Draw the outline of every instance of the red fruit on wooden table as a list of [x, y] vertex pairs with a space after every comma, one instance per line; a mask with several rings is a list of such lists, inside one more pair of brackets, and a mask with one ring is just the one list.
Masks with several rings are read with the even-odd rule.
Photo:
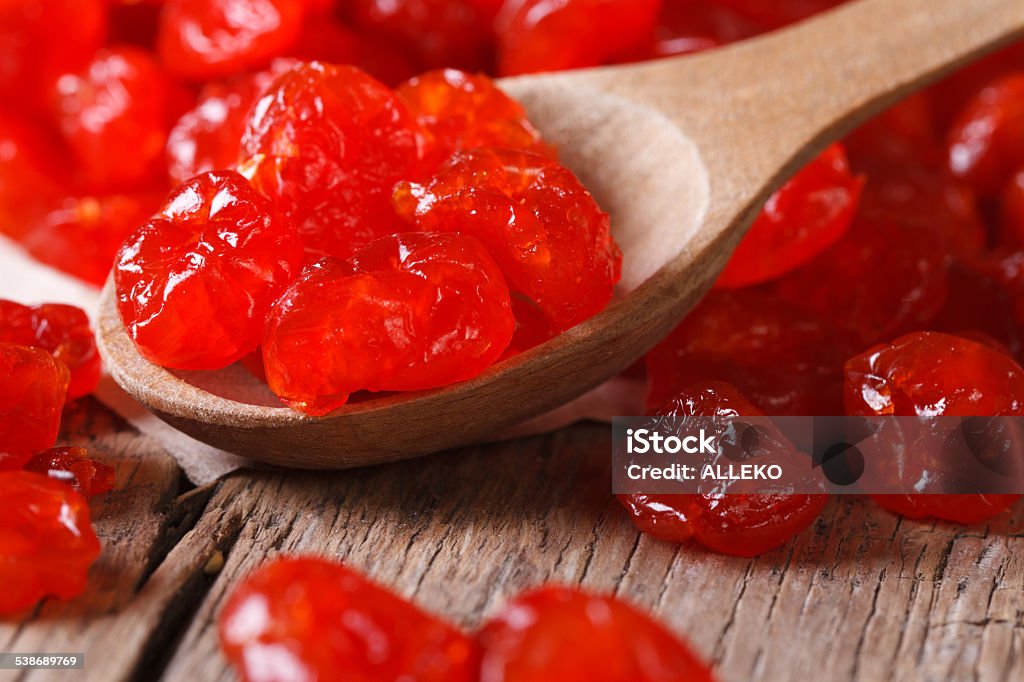
[[37, 260], [69, 273], [95, 286], [102, 286], [109, 275], [117, 252], [124, 240], [151, 217], [161, 205], [165, 197], [165, 191], [141, 191], [122, 194], [68, 195], [54, 201], [45, 215], [19, 241]]
[[317, 558], [279, 558], [255, 571], [231, 595], [218, 621], [221, 649], [248, 682], [343, 679], [347, 682], [379, 682], [383, 680], [415, 680], [419, 682], [475, 682], [478, 678], [478, 655], [474, 642], [468, 636], [342, 565]]
[[67, 391], [67, 398], [72, 399], [89, 394], [95, 389], [100, 377], [102, 365], [88, 317], [84, 311], [74, 306], [62, 304], [46, 304], [29, 307], [12, 301], [0, 299], [0, 343], [6, 343], [37, 347], [48, 351], [70, 369], [70, 380]]
[[614, 63], [641, 54], [652, 42], [662, 0], [523, 0], [507, 4], [496, 22], [498, 34], [498, 72], [503, 76], [545, 71], [555, 71]]
[[988, 197], [999, 195], [1014, 172], [1024, 163], [1024, 70], [1014, 72], [984, 86], [963, 107], [960, 113], [954, 120], [947, 139], [947, 163], [951, 172], [971, 185], [980, 195]]
[[327, 259], [306, 269], [297, 281], [284, 293], [271, 311], [263, 344], [263, 360], [269, 387], [287, 404], [308, 414], [321, 415], [340, 407], [354, 391], [406, 391], [438, 387], [471, 378], [493, 363], [508, 346], [514, 327], [507, 286], [499, 268], [480, 242], [465, 234], [405, 233], [379, 239], [345, 262]]
[[810, 260], [841, 238], [853, 220], [863, 181], [852, 174], [842, 146], [835, 143], [801, 170], [769, 198], [759, 215], [734, 252], [714, 285], [719, 288], [736, 288], [774, 279]]
[[65, 192], [70, 179], [65, 158], [66, 153], [58, 139], [28, 117], [0, 111], [0, 171], [0, 233], [16, 239], [21, 239], [28, 234]]
[[274, 205], [293, 221], [301, 234], [310, 262], [327, 255], [345, 259], [375, 239], [396, 232], [399, 221], [389, 203], [394, 183], [414, 175], [420, 161], [419, 136], [414, 119], [390, 89], [354, 67], [303, 62], [278, 78], [253, 107], [242, 142], [243, 154], [250, 157], [241, 170], [259, 191], [270, 198]]
[[272, 304], [298, 274], [302, 258], [302, 245], [290, 221], [282, 215], [240, 175], [232, 170], [201, 174], [174, 190], [161, 213], [138, 229], [120, 248], [114, 274], [118, 309], [127, 332], [143, 355], [155, 363], [178, 369], [217, 369], [231, 364], [256, 348], [262, 337], [266, 317]]
[[86, 449], [78, 447], [57, 447], [42, 452], [32, 457], [24, 466], [25, 470], [42, 474], [68, 485], [86, 499], [106, 493], [113, 489], [115, 480], [115, 473], [113, 468], [89, 457]]
[[502, 0], [350, 0], [347, 4], [350, 21], [360, 30], [383, 35], [409, 50], [425, 70], [446, 67], [492, 71], [494, 57], [494, 37], [492, 25], [495, 17], [502, 4]]
[[0, 472], [0, 560], [0, 614], [11, 614], [32, 606], [45, 597], [54, 596], [63, 599], [72, 599], [84, 592], [89, 568], [100, 552], [99, 542], [90, 524], [90, 514], [87, 502], [69, 486], [40, 474], [26, 471]]
[[42, 112], [47, 108], [49, 89], [61, 74], [82, 68], [102, 45], [107, 33], [106, 16], [108, 0], [0, 0], [0, 100], [7, 106], [17, 106]]
[[[845, 368], [844, 398], [847, 415], [948, 416], [1019, 416], [1024, 414], [1024, 370], [1008, 355], [979, 342], [947, 334], [932, 332], [915, 332], [870, 349], [848, 361]], [[932, 517], [963, 523], [974, 523], [988, 519], [1009, 507], [1021, 495], [975, 494], [874, 495], [881, 506], [912, 518]], [[904, 431], [896, 436], [904, 445], [884, 470], [892, 470], [893, 483], [912, 491], [916, 483], [923, 480], [940, 482], [948, 464], [942, 461], [942, 441], [923, 424], [918, 432]]]
[[67, 394], [69, 372], [67, 366], [46, 350], [7, 343], [0, 343], [0, 399], [0, 452], [8, 453], [7, 461], [19, 456], [22, 463], [29, 455], [53, 446], [58, 433], [61, 414]]
[[257, 69], [268, 65], [273, 58], [285, 55], [295, 44], [299, 37], [305, 12], [304, 0], [167, 0], [160, 17], [157, 39], [157, 53], [168, 70], [176, 76], [190, 80], [203, 81], [232, 75], [247, 69]]
[[557, 157], [555, 150], [541, 139], [540, 134], [528, 120], [523, 106], [500, 90], [491, 78], [481, 74], [472, 74], [452, 69], [443, 69], [416, 76], [397, 87], [397, 93], [426, 135], [424, 169], [428, 175], [435, 172], [454, 152], [482, 147], [496, 147], [527, 150], [553, 158]]
[[519, 150], [479, 149], [455, 154], [427, 184], [401, 183], [395, 188], [395, 204], [400, 214], [421, 230], [461, 232], [479, 238], [499, 263], [513, 292], [535, 303], [543, 312], [552, 328], [562, 332], [605, 308], [620, 277], [622, 253], [611, 236], [609, 220], [586, 189], [569, 170], [549, 158]]
[[[714, 551], [737, 556], [755, 556], [780, 546], [811, 525], [820, 514], [829, 498], [826, 494], [794, 494], [782, 492], [745, 492], [743, 481], [715, 482], [712, 489], [695, 494], [634, 494], [618, 496], [638, 529], [659, 539], [671, 542], [692, 540]], [[732, 385], [720, 382], [693, 384], [653, 411], [654, 415], [680, 419], [699, 417], [727, 418], [764, 416], [762, 412], [752, 404]], [[761, 447], [770, 454], [773, 463], [795, 460], [795, 465], [800, 466], [807, 459], [774, 426], [763, 426], [760, 430], [762, 436]], [[824, 491], [823, 478], [808, 482]], [[813, 471], [808, 476], [820, 477], [820, 472]]]
[[483, 651], [479, 682], [709, 682], [714, 679], [708, 667], [698, 659], [688, 646], [663, 625], [633, 606], [610, 596], [593, 594], [566, 587], [546, 586], [520, 595], [509, 602], [496, 616], [483, 626], [476, 637]]
[[647, 355], [649, 386], [647, 409], [657, 408], [694, 383], [720, 381], [731, 383], [759, 409], [771, 415], [813, 416], [838, 414], [842, 408], [842, 365], [857, 348], [820, 319], [758, 288], [711, 292], [674, 330]]
[[239, 161], [242, 137], [246, 128], [249, 110], [258, 97], [272, 84], [275, 78], [290, 69], [296, 62], [289, 59], [276, 59], [267, 69], [253, 74], [246, 74], [229, 80], [207, 83], [200, 92], [195, 106], [179, 119], [169, 133], [166, 151], [169, 174], [172, 180], [181, 183], [202, 172], [232, 168]]
[[98, 190], [123, 191], [130, 188], [151, 187], [163, 179], [163, 152], [175, 108], [180, 94], [159, 63], [144, 50], [132, 47], [118, 47], [99, 51], [83, 71], [62, 75], [54, 87], [54, 110], [59, 128], [80, 165], [81, 180], [87, 187]]
[[784, 276], [775, 283], [774, 289], [781, 298], [826, 320], [839, 329], [846, 331], [851, 341], [862, 347], [897, 334], [926, 326], [942, 308], [948, 292], [948, 271], [952, 258], [948, 241], [930, 225], [893, 221], [859, 214], [845, 236], [812, 261]]

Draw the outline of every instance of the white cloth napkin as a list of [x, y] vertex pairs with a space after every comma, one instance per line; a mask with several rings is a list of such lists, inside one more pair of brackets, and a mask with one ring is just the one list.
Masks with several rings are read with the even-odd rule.
[[[191, 438], [157, 418], [118, 387], [109, 376], [105, 374], [96, 392], [96, 397], [140, 431], [156, 440], [176, 459], [190, 480], [197, 485], [204, 485], [240, 468], [260, 466], [253, 461], [218, 449]], [[36, 262], [16, 244], [0, 236], [0, 298], [31, 304], [46, 302], [68, 303], [84, 308], [93, 319], [97, 310], [98, 290], [56, 270]], [[617, 377], [570, 403], [522, 424], [499, 437], [503, 439], [551, 431], [581, 420], [610, 421], [612, 416], [642, 414], [644, 385], [642, 381], [623, 377]]]

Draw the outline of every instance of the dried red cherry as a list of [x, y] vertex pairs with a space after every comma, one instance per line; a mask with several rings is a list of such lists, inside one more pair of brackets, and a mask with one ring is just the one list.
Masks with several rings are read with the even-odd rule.
[[96, 286], [102, 286], [109, 276], [117, 251], [125, 239], [150, 218], [163, 202], [164, 192], [142, 191], [123, 194], [88, 195], [69, 195], [53, 202], [48, 213], [34, 224], [33, 229], [22, 237], [21, 244], [38, 260], [60, 269]]
[[501, 612], [481, 629], [477, 637], [483, 651], [480, 682], [535, 682], [541, 680], [568, 682], [709, 682], [713, 679], [710, 671], [679, 638], [658, 622], [635, 607], [612, 597], [588, 593], [566, 587], [546, 586], [520, 595], [508, 603]]
[[106, 34], [107, 0], [7, 0], [0, 4], [0, 101], [14, 105], [19, 104], [41, 111], [47, 108], [49, 90], [58, 76], [69, 71], [75, 71], [84, 66], [103, 42]]
[[953, 123], [948, 135], [947, 148], [947, 163], [953, 174], [965, 180], [983, 196], [997, 195], [1003, 188], [1013, 172], [1024, 162], [1024, 70], [1006, 76], [982, 88], [964, 107]]
[[570, 2], [547, 0], [525, 0], [509, 6], [498, 19], [498, 72], [504, 76], [542, 71], [554, 71], [612, 63], [642, 52], [652, 39], [661, 4], [661, 0], [575, 0]]
[[375, 239], [396, 232], [398, 221], [389, 203], [392, 188], [397, 181], [414, 175], [419, 161], [419, 147], [416, 123], [392, 91], [356, 68], [311, 62], [301, 64], [279, 77], [253, 107], [243, 142], [243, 154], [251, 157], [242, 170], [257, 189], [270, 198], [278, 208], [293, 220], [303, 239], [310, 261], [326, 255], [344, 259]]
[[70, 179], [66, 171], [65, 152], [54, 137], [30, 119], [0, 111], [0, 182], [0, 233], [19, 239], [31, 233], [33, 226], [44, 217], [52, 205], [63, 194]]
[[426, 73], [412, 78], [397, 88], [397, 94], [427, 135], [424, 165], [427, 171], [432, 173], [456, 151], [485, 147], [496, 147], [522, 149], [555, 158], [555, 151], [542, 140], [540, 134], [527, 119], [524, 107], [501, 91], [490, 77], [481, 74], [475, 75], [452, 69], [446, 69]]
[[842, 364], [855, 349], [820, 319], [758, 289], [745, 289], [729, 292], [712, 292], [660, 343], [646, 356], [650, 386], [647, 404], [649, 409], [655, 409], [692, 384], [700, 382], [721, 381], [733, 384], [760, 409], [771, 415], [831, 415], [841, 412]]
[[83, 182], [91, 189], [122, 191], [126, 188], [148, 186], [161, 181], [163, 152], [179, 93], [159, 64], [145, 51], [130, 46], [99, 51], [83, 72], [62, 75], [55, 85], [55, 107], [59, 127], [81, 166]]
[[206, 85], [200, 93], [195, 106], [181, 117], [170, 131], [167, 142], [168, 171], [174, 181], [183, 182], [200, 173], [220, 169], [232, 168], [239, 160], [242, 136], [245, 131], [249, 110], [257, 98], [269, 87], [276, 77], [290, 69], [296, 63], [287, 59], [276, 59], [267, 70], [238, 77], [227, 82], [213, 82]]
[[259, 345], [269, 307], [299, 272], [303, 249], [292, 224], [234, 170], [201, 174], [174, 190], [161, 213], [136, 231], [120, 249], [114, 275], [120, 315], [128, 333], [144, 356], [160, 365], [180, 369], [216, 369], [235, 362]]
[[810, 260], [841, 238], [849, 227], [854, 215], [863, 180], [852, 175], [842, 145], [833, 144], [795, 175], [770, 197], [757, 218], [736, 249], [714, 286], [721, 288], [735, 288], [774, 279]]
[[355, 390], [397, 391], [433, 388], [473, 377], [494, 362], [507, 347], [514, 328], [507, 286], [496, 263], [476, 239], [459, 234], [404, 233], [380, 239], [357, 253], [349, 263], [326, 259], [308, 269], [281, 297], [270, 314], [262, 351], [269, 387], [288, 405], [310, 414], [324, 414], [341, 406]]
[[343, 566], [317, 558], [280, 558], [262, 567], [247, 578], [231, 596], [218, 622], [221, 648], [246, 680], [325, 679], [343, 678], [352, 682], [369, 682], [381, 680], [415, 680], [419, 682], [474, 682], [478, 674], [478, 655], [474, 642], [460, 631]]
[[456, 153], [427, 184], [401, 183], [394, 189], [397, 211], [424, 231], [456, 231], [476, 236], [485, 244], [500, 265], [512, 289], [536, 304], [544, 313], [553, 330], [566, 330], [603, 309], [611, 299], [613, 287], [620, 277], [621, 253], [610, 232], [609, 219], [575, 176], [555, 161], [529, 152], [514, 150], [481, 149]]
[[302, 25], [305, 7], [303, 0], [167, 0], [161, 14], [157, 40], [157, 50], [161, 60], [171, 72], [180, 77], [193, 80], [205, 80], [230, 75], [246, 69], [263, 67], [275, 57], [284, 55], [297, 41]]
[[90, 458], [85, 448], [75, 447], [60, 447], [47, 450], [34, 456], [25, 464], [24, 469], [45, 475], [70, 486], [86, 499], [106, 493], [113, 489], [115, 473], [113, 468]]
[[[1008, 355], [979, 342], [943, 333], [915, 332], [870, 349], [848, 361], [845, 367], [844, 400], [847, 414], [861, 416], [879, 415], [928, 416], [995, 416], [1024, 414], [1024, 370]], [[944, 494], [874, 495], [879, 505], [912, 518], [930, 516], [962, 523], [975, 523], [989, 518], [1008, 508], [1020, 495]], [[924, 432], [905, 433], [906, 446], [893, 452], [904, 459], [886, 463], [893, 472], [894, 483], [912, 491], [920, 481], [939, 481], [944, 467], [940, 437]]]
[[37, 347], [48, 351], [70, 369], [70, 380], [66, 396], [71, 399], [87, 395], [95, 389], [100, 377], [102, 365], [88, 317], [83, 310], [70, 305], [58, 304], [46, 304], [30, 307], [15, 302], [0, 299], [0, 342]]
[[[742, 480], [724, 483], [715, 482], [711, 490], [694, 494], [635, 494], [618, 496], [638, 529], [657, 538], [671, 542], [681, 542], [691, 539], [712, 550], [738, 556], [755, 556], [780, 546], [809, 526], [820, 514], [828, 499], [826, 494], [744, 493]], [[711, 382], [688, 387], [654, 410], [654, 414], [681, 419], [692, 417], [732, 418], [742, 416], [764, 416], [735, 387], [727, 383]], [[770, 450], [774, 462], [804, 458], [775, 427], [763, 426], [761, 430], [763, 447]], [[824, 488], [821, 479], [811, 482]]]
[[57, 436], [69, 380], [69, 372], [65, 364], [57, 360], [47, 350], [0, 342], [0, 384], [4, 387], [0, 394], [0, 451], [11, 453], [34, 453], [53, 446]]
[[47, 595], [69, 600], [79, 595], [85, 590], [89, 567], [100, 553], [99, 542], [90, 524], [89, 508], [84, 499], [68, 486], [33, 471], [0, 472], [0, 561], [0, 583], [5, 587], [0, 592], [0, 614], [10, 614], [32, 606]]

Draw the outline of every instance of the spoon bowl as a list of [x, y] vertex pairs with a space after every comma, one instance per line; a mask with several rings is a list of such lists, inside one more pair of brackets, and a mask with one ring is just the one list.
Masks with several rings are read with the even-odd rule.
[[541, 345], [500, 363], [472, 380], [430, 391], [389, 395], [351, 404], [325, 417], [313, 418], [278, 405], [267, 389], [237, 366], [218, 372], [173, 372], [148, 362], [137, 352], [119, 319], [112, 282], [103, 289], [98, 326], [99, 347], [112, 376], [124, 389], [162, 419], [199, 440], [257, 461], [299, 468], [343, 468], [397, 460], [484, 439], [579, 396], [629, 366], [665, 335], [708, 289], [764, 200], [799, 166], [865, 118], [933, 78], [1024, 33], [1024, 4], [1017, 0], [986, 0], [967, 4], [954, 0], [860, 0], [793, 28], [708, 53], [644, 64], [506, 79], [500, 85], [525, 105], [531, 119], [612, 217], [613, 232], [624, 252], [623, 278], [607, 310]]

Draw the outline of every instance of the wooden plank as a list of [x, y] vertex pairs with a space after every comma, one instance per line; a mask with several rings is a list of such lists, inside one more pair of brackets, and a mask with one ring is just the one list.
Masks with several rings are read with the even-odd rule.
[[656, 613], [714, 663], [723, 680], [854, 679], [956, 679], [976, 674], [980, 680], [1016, 679], [1024, 674], [1020, 650], [1020, 616], [1024, 598], [1018, 543], [1020, 513], [985, 530], [902, 521], [858, 499], [835, 500], [818, 523], [789, 546], [753, 560], [716, 555], [691, 546], [678, 547], [638, 536], [608, 492], [608, 429], [581, 425], [549, 437], [453, 453], [418, 462], [334, 475], [270, 474], [241, 477], [215, 503], [238, 509], [245, 522], [222, 570], [165, 671], [167, 680], [233, 680], [217, 650], [215, 617], [232, 585], [267, 558], [282, 553], [314, 553], [343, 559], [431, 610], [472, 628], [518, 591], [549, 580], [586, 585], [590, 589], [612, 591]]
[[[105, 417], [86, 424], [118, 463], [119, 479], [133, 484], [100, 504], [98, 525], [107, 545], [87, 597], [68, 605], [49, 604], [22, 625], [0, 625], [0, 650], [87, 650], [90, 680], [235, 680], [217, 648], [215, 618], [234, 585], [260, 563], [277, 554], [310, 553], [342, 559], [425, 607], [467, 627], [475, 627], [518, 591], [552, 579], [616, 593], [651, 611], [691, 641], [724, 680], [1021, 679], [1024, 675], [1024, 569], [1020, 510], [986, 527], [966, 528], [900, 520], [859, 499], [835, 500], [815, 526], [785, 547], [753, 560], [716, 555], [688, 545], [679, 547], [638, 535], [608, 492], [608, 427], [584, 424], [544, 437], [457, 451], [419, 461], [335, 474], [262, 472], [238, 474], [212, 488], [176, 498], [177, 469], [151, 442]], [[218, 575], [206, 570], [219, 551], [227, 560]], [[22, 677], [0, 673], [0, 679], [68, 679], [39, 673]]]

